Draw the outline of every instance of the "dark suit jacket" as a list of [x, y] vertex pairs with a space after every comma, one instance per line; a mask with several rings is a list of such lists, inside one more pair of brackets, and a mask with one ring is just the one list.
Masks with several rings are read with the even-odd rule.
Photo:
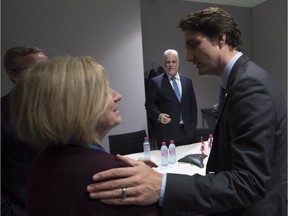
[[[184, 127], [187, 137], [193, 138], [194, 132], [196, 128], [197, 124], [197, 105], [193, 87], [191, 79], [179, 73], [182, 87], [182, 94], [181, 103], [179, 102], [171, 85], [168, 77], [166, 73], [163, 73], [151, 79], [148, 85], [147, 92], [146, 102], [145, 104], [147, 112], [148, 118], [152, 119], [155, 126], [153, 132], [154, 138], [158, 141], [174, 139], [176, 138], [180, 120], [180, 113], [182, 113], [183, 123], [184, 121]], [[162, 124], [158, 122], [158, 117], [160, 113], [165, 113], [169, 114], [171, 118], [171, 122], [167, 124]]]
[[[86, 190], [87, 185], [93, 183], [92, 176], [98, 172], [117, 167], [127, 167], [128, 165], [115, 159], [115, 156], [102, 151], [69, 144], [68, 146], [51, 146], [41, 152], [33, 163], [29, 174], [28, 187], [27, 210], [29, 216], [105, 216], [127, 216], [131, 215], [140, 216], [160, 216], [158, 204], [146, 206], [120, 206], [106, 205], [95, 199], [90, 199], [89, 194]], [[130, 191], [128, 186], [127, 191]]]
[[1, 98], [1, 216], [19, 216], [26, 215], [25, 211], [26, 199], [26, 187], [28, 171], [30, 165], [35, 157], [41, 149], [41, 146], [36, 145], [32, 145], [19, 139], [14, 128], [11, 124], [10, 119], [9, 105], [10, 101], [10, 94]]
[[229, 77], [225, 102], [215, 129], [213, 146], [209, 159], [206, 172], [210, 173], [205, 176], [195, 175], [191, 177], [168, 174], [164, 202], [164, 212], [166, 216], [196, 211], [206, 213], [211, 213], [211, 215], [232, 216], [287, 216], [287, 210], [287, 119], [287, 109], [285, 100], [279, 88], [270, 75], [243, 55], [235, 64]]

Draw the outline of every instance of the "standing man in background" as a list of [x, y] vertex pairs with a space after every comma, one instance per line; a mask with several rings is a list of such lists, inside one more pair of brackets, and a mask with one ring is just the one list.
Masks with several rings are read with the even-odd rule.
[[[204, 176], [197, 174], [191, 176], [175, 174], [161, 174], [152, 169], [142, 162], [119, 156], [119, 159], [130, 163], [134, 167], [113, 169], [94, 175], [95, 184], [88, 186], [91, 198], [102, 199], [102, 203], [125, 205], [130, 204], [147, 205], [157, 202], [163, 207], [163, 215], [167, 216], [200, 214], [218, 216], [287, 216], [287, 105], [280, 88], [268, 72], [257, 65], [241, 52], [241, 32], [238, 25], [230, 14], [221, 8], [210, 7], [203, 10], [188, 14], [180, 21], [179, 26], [184, 33], [185, 43], [187, 51], [187, 61], [192, 63], [198, 70], [199, 76], [212, 75], [220, 77], [220, 83], [223, 90], [222, 104], [214, 134], [213, 144]], [[120, 199], [120, 192], [122, 187], [126, 187], [126, 199]]]
[[197, 125], [197, 104], [191, 79], [178, 72], [179, 64], [179, 60], [178, 51], [171, 49], [165, 51], [163, 56], [164, 60], [165, 73], [159, 75], [151, 79], [148, 85], [147, 91], [147, 95], [145, 104], [148, 116], [152, 121], [154, 125], [153, 130], [154, 139], [157, 141], [158, 148], [161, 148], [162, 141], [166, 141], [167, 145], [172, 138], [175, 142], [176, 146], [192, 143], [193, 136]]
[[[25, 207], [26, 203], [26, 187], [28, 170], [32, 161], [41, 149], [39, 146], [30, 144], [19, 139], [14, 128], [11, 124], [10, 119], [9, 102], [10, 104], [10, 92], [9, 94], [1, 98], [1, 216], [22, 216], [26, 215]], [[42, 50], [36, 47], [30, 47], [20, 46], [18, 47], [14, 47], [7, 50], [4, 56], [4, 67], [10, 79], [13, 83], [17, 82], [23, 72], [32, 65], [45, 61], [47, 57]]]

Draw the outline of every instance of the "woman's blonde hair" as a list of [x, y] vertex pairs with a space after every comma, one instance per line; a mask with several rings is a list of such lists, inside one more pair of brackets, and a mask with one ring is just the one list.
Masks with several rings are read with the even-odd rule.
[[14, 125], [19, 136], [31, 142], [38, 142], [46, 144], [67, 144], [70, 140], [75, 140], [87, 144], [96, 143], [100, 142], [95, 137], [95, 129], [99, 119], [107, 105], [107, 98], [110, 90], [108, 78], [105, 69], [95, 61], [92, 57], [86, 56], [75, 57], [69, 56], [61, 56], [38, 64], [27, 70], [16, 84], [12, 92], [11, 99], [11, 118]]

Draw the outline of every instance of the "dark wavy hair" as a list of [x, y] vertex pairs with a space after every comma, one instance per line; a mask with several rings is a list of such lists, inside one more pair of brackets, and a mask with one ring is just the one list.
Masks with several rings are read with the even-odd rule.
[[187, 30], [199, 32], [209, 37], [211, 40], [216, 38], [221, 35], [226, 34], [226, 42], [230, 47], [234, 48], [239, 51], [241, 51], [242, 44], [241, 37], [241, 31], [238, 25], [230, 14], [224, 10], [220, 8], [216, 7], [210, 7], [203, 10], [192, 13], [190, 13], [186, 16], [180, 20], [178, 27], [183, 31], [187, 31]]

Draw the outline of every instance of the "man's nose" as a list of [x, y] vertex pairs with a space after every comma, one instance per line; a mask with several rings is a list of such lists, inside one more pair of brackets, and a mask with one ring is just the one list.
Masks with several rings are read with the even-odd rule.
[[194, 58], [194, 55], [192, 51], [187, 51], [186, 54], [186, 61], [188, 62], [192, 62]]

